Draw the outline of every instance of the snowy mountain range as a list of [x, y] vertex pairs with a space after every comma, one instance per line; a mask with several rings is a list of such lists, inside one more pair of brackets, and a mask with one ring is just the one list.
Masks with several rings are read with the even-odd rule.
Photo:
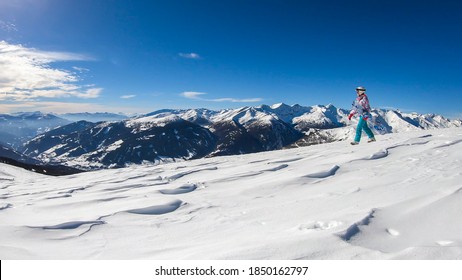
[[119, 114], [104, 112], [103, 114], [102, 112], [92, 113], [84, 112], [86, 113], [69, 113], [57, 115], [62, 118], [73, 122], [80, 121], [96, 122], [107, 121], [120, 121], [128, 118], [128, 116], [123, 114]]
[[58, 117], [52, 114], [46, 114], [39, 112], [29, 112], [25, 113], [7, 114], [0, 114], [0, 143], [5, 146], [9, 146], [14, 148], [18, 148], [25, 142], [42, 133], [44, 133], [50, 130], [70, 123], [71, 121]]
[[70, 124], [38, 136], [25, 144], [23, 153], [29, 156], [37, 158], [45, 162], [53, 163], [58, 162], [84, 169], [91, 169], [105, 167], [122, 167], [130, 163], [139, 164], [145, 161], [155, 162], [163, 161], [163, 158], [177, 158], [192, 159], [206, 156], [212, 152], [216, 144], [215, 136], [205, 128], [179, 118], [153, 119], [147, 117], [138, 119], [116, 122], [104, 122], [95, 124], [83, 121]]
[[[146, 164], [117, 169], [108, 169], [58, 177], [45, 176], [0, 163], [0, 259], [158, 259], [162, 260], [193, 259], [227, 259], [264, 260], [333, 259], [337, 260], [364, 259], [404, 259], [457, 260], [462, 258], [462, 190], [461, 186], [462, 128], [434, 130], [420, 130], [382, 135], [377, 142], [352, 146], [344, 141], [298, 148], [242, 155], [206, 158], [160, 165]], [[166, 127], [170, 119], [156, 119], [133, 120], [123, 126], [150, 132], [151, 122]], [[248, 120], [241, 113], [241, 121]], [[100, 135], [106, 131], [103, 125]]]
[[23, 154], [19, 153], [10, 147], [6, 147], [0, 144], [0, 163], [8, 164], [14, 166], [23, 168], [27, 170], [47, 175], [57, 176], [74, 174], [82, 172], [82, 170], [58, 164], [45, 164], [42, 162], [33, 158], [26, 156]]
[[[253, 153], [345, 140], [351, 138], [356, 125], [355, 120], [350, 122], [347, 117], [348, 111], [330, 104], [326, 106], [320, 105], [307, 107], [298, 105], [290, 106], [282, 103], [270, 106], [246, 107], [216, 111], [207, 109], [172, 110], [166, 109], [129, 119], [96, 123], [85, 121], [67, 123], [55, 129], [48, 129], [32, 139], [26, 139], [21, 146], [15, 144], [16, 149], [27, 156], [47, 163], [62, 164], [86, 170], [113, 167], [121, 167], [131, 164], [137, 164], [145, 162], [162, 162], [176, 160], [186, 160], [204, 157]], [[372, 113], [376, 123], [381, 123], [381, 130], [373, 129], [378, 134], [441, 128], [462, 127], [462, 120], [450, 120], [438, 115], [431, 114], [423, 115], [415, 113], [409, 114], [394, 110], [375, 109]], [[36, 114], [38, 123], [41, 115]]]
[[82, 113], [56, 114], [37, 112], [23, 112], [12, 114], [0, 114], [0, 143], [17, 149], [24, 143], [38, 135], [70, 123], [83, 120], [91, 122], [112, 121], [119, 121], [128, 118], [127, 116], [121, 114], [105, 113]]

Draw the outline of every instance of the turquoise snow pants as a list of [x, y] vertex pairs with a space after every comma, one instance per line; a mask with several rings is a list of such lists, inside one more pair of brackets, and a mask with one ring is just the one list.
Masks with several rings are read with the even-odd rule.
[[374, 134], [373, 133], [370, 129], [367, 124], [367, 121], [363, 119], [363, 116], [360, 116], [356, 131], [356, 135], [354, 141], [359, 142], [360, 142], [361, 137], [363, 129], [369, 138], [374, 138]]

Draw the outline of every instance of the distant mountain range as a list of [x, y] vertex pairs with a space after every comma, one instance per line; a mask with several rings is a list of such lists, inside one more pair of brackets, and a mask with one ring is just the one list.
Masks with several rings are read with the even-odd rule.
[[[19, 137], [13, 146], [17, 150], [29, 158], [43, 162], [70, 166], [88, 170], [92, 169], [118, 167], [146, 162], [162, 162], [172, 160], [185, 160], [204, 157], [253, 153], [350, 139], [356, 126], [355, 120], [350, 122], [347, 117], [349, 111], [330, 105], [319, 105], [307, 107], [298, 105], [275, 104], [271, 106], [246, 107], [216, 111], [207, 109], [172, 110], [164, 109], [134, 118], [99, 122], [91, 122], [84, 120], [73, 122], [52, 115], [34, 114], [36, 120], [27, 120], [28, 125], [35, 128], [35, 137], [30, 137], [33, 131], [29, 131], [28, 137]], [[462, 127], [462, 120], [449, 120], [440, 115], [428, 114], [408, 114], [395, 110], [375, 109], [372, 113], [376, 122], [380, 122], [382, 130], [375, 133], [392, 133], [396, 132], [439, 128]], [[4, 114], [0, 117], [0, 127], [3, 127], [2, 118], [7, 122], [8, 118]], [[48, 126], [40, 125], [46, 115]], [[117, 115], [112, 117], [118, 118], [123, 116]]]
[[18, 113], [10, 115], [6, 114], [0, 114], [0, 144], [7, 146], [18, 148], [25, 142], [42, 133], [44, 133], [50, 130], [70, 123], [71, 121], [60, 118], [52, 114], [44, 114], [40, 112], [30, 112], [26, 113]]
[[85, 120], [90, 122], [113, 121], [118, 121], [129, 118], [125, 115], [109, 113], [78, 113], [55, 115], [55, 114], [36, 112], [20, 112], [22, 113], [8, 114], [0, 114], [0, 144], [1, 144], [15, 148], [19, 148], [24, 143], [36, 136], [67, 124], [77, 121]]
[[80, 121], [96, 122], [107, 121], [120, 121], [128, 118], [128, 116], [123, 114], [106, 113], [108, 112], [103, 113], [97, 112], [99, 113], [91, 113], [85, 112], [87, 113], [70, 113], [57, 115], [62, 118], [73, 122]]

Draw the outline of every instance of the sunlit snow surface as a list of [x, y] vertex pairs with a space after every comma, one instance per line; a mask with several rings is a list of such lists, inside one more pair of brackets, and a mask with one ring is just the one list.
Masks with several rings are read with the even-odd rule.
[[462, 129], [440, 129], [378, 136], [377, 142], [368, 144], [364, 139], [359, 146], [350, 146], [348, 141], [300, 148], [237, 156], [219, 157], [158, 165], [142, 165], [119, 169], [98, 171], [63, 177], [48, 177], [0, 163], [0, 259], [462, 259]]

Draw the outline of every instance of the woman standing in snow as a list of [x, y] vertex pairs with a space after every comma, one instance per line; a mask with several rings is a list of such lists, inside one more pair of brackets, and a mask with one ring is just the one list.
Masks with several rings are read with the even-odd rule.
[[348, 117], [349, 121], [355, 114], [359, 114], [359, 119], [356, 131], [356, 135], [354, 140], [350, 145], [358, 145], [360, 141], [363, 129], [369, 138], [368, 142], [372, 142], [376, 141], [373, 133], [370, 129], [367, 124], [367, 120], [372, 117], [371, 112], [370, 114], [371, 109], [367, 95], [365, 93], [366, 89], [361, 86], [356, 88], [357, 97], [353, 103], [353, 107]]

